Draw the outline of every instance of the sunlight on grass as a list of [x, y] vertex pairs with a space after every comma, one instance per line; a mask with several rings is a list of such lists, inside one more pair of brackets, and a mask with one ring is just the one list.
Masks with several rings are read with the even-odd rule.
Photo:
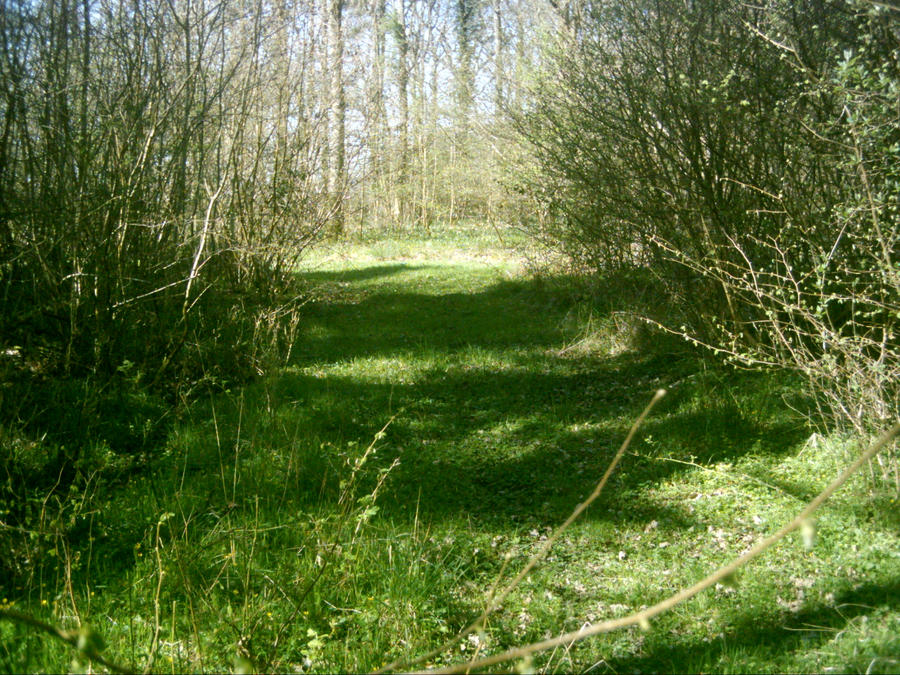
[[520, 229], [506, 226], [493, 227], [483, 223], [458, 223], [453, 227], [443, 226], [430, 231], [420, 228], [408, 228], [402, 231], [351, 233], [346, 241], [327, 243], [314, 249], [304, 262], [304, 269], [346, 269], [386, 262], [418, 263], [436, 261], [447, 265], [460, 264], [500, 269], [505, 273], [518, 273], [529, 254], [533, 254], [530, 241]]
[[[161, 670], [231, 671], [240, 657], [265, 670], [308, 672], [366, 671], [429, 651], [478, 615], [502, 571], [506, 582], [594, 486], [631, 424], [656, 388], [670, 389], [601, 495], [492, 617], [485, 632], [469, 636], [428, 663], [442, 665], [629, 613], [692, 583], [779, 527], [859, 450], [833, 437], [814, 436], [793, 411], [805, 404], [791, 378], [718, 369], [691, 355], [636, 350], [627, 327], [570, 290], [567, 280], [529, 276], [518, 252], [497, 245], [494, 234], [470, 231], [424, 234], [413, 244], [401, 238], [363, 238], [316, 253], [299, 274], [315, 290], [288, 365], [239, 390], [221, 392], [184, 410], [158, 457], [138, 475], [123, 474], [99, 501], [67, 502], [61, 516], [75, 524], [67, 549], [51, 530], [31, 544], [36, 581], [16, 595], [38, 615], [72, 626], [77, 611], [100, 627], [115, 657]], [[896, 651], [898, 524], [889, 494], [865, 503], [846, 490], [817, 519], [817, 544], [808, 551], [798, 536], [769, 551], [731, 586], [722, 585], [655, 620], [649, 632], [625, 631], [534, 657], [536, 672], [606, 671], [890, 671]], [[63, 649], [0, 623], [0, 662], [10, 670], [56, 670], [70, 658]], [[58, 564], [68, 554], [71, 574]]]

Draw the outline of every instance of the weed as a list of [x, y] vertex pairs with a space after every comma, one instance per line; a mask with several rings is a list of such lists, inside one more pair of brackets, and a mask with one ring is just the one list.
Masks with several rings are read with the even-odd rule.
[[[245, 386], [210, 387], [146, 438], [154, 451], [122, 468], [107, 440], [84, 452], [86, 470], [61, 494], [53, 484], [35, 486], [19, 501], [27, 471], [43, 472], [59, 441], [4, 425], [1, 443], [10, 458], [0, 542], [19, 571], [0, 580], [0, 593], [14, 609], [69, 632], [88, 622], [105, 640], [105, 659], [162, 671], [366, 671], [431, 652], [496, 604], [486, 622], [422, 664], [429, 668], [502, 653], [505, 649], [626, 615], [664, 599], [746, 551], [820, 492], [858, 448], [837, 437], [814, 435], [794, 410], [806, 405], [796, 379], [720, 368], [666, 344], [617, 336], [617, 310], [568, 276], [534, 277], [510, 251], [471, 231], [423, 234], [420, 241], [364, 240], [317, 252], [301, 275], [320, 297], [307, 305], [288, 364]], [[526, 667], [538, 671], [890, 671], [897, 656], [896, 497], [863, 475], [817, 515], [815, 547], [807, 551], [799, 535], [745, 570], [734, 585], [722, 584], [650, 622], [650, 631], [622, 631], [535, 655]], [[546, 549], [553, 528], [589, 495], [647, 398], [660, 387], [671, 391], [634, 441], [602, 495], [555, 541], [540, 563], [499, 603], [504, 588], [532, 557]], [[74, 650], [19, 623], [1, 621], [0, 670], [53, 671], [69, 666]]]

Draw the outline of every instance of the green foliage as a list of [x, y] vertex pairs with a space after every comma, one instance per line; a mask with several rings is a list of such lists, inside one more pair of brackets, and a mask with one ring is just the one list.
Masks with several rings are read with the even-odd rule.
[[[529, 276], [507, 250], [489, 255], [479, 237], [467, 248], [462, 232], [425, 236], [415, 257], [389, 259], [391, 243], [364, 242], [316, 252], [303, 276], [323, 291], [306, 309], [305, 333], [288, 367], [241, 387], [214, 391], [182, 408], [140, 466], [125, 470], [98, 444], [91, 468], [63, 492], [35, 490], [16, 519], [0, 514], [0, 561], [18, 560], [18, 569], [0, 576], [0, 601], [71, 633], [83, 622], [103, 638], [106, 659], [156, 671], [365, 671], [427, 652], [479, 615], [492, 588], [502, 587], [593, 487], [649, 393], [662, 386], [671, 390], [601, 497], [551, 550], [548, 557], [503, 604], [484, 628], [432, 659], [431, 665], [452, 663], [626, 613], [685, 587], [779, 526], [813, 496], [859, 448], [834, 437], [812, 436], [794, 410], [807, 404], [793, 378], [724, 369], [648, 341], [618, 344], [611, 354], [601, 338], [567, 350], [606, 322], [627, 298], [590, 293], [570, 277]], [[890, 670], [895, 649], [897, 519], [892, 495], [882, 490], [865, 502], [848, 491], [820, 514], [812, 551], [797, 537], [744, 571], [733, 587], [725, 585], [650, 623], [650, 631], [614, 633], [533, 658], [535, 672], [584, 671], [603, 661], [616, 671], [759, 671]], [[75, 651], [20, 624], [0, 619], [0, 670], [15, 672], [55, 671], [70, 665]], [[50, 443], [30, 442], [6, 429], [5, 446], [39, 466]], [[637, 273], [606, 288], [641, 299], [643, 281]]]
[[811, 3], [799, 8], [776, 3], [764, 9], [727, 1], [649, 4], [639, 1], [594, 5], [581, 33], [549, 51], [545, 75], [535, 87], [535, 108], [517, 122], [535, 163], [520, 186], [543, 206], [536, 230], [577, 261], [599, 271], [637, 266], [652, 269], [671, 309], [650, 319], [741, 363], [793, 369], [805, 374], [820, 400], [825, 419], [867, 434], [884, 426], [898, 410], [900, 283], [896, 268], [898, 183], [897, 93], [900, 80], [900, 45], [891, 26], [896, 11], [867, 3]]
[[[45, 521], [59, 520], [50, 511], [69, 508], [56, 503], [88, 489], [98, 475], [132, 476], [161, 448], [179, 408], [199, 395], [249, 381], [288, 352], [298, 321], [299, 298], [289, 271], [304, 248], [313, 240], [320, 224], [306, 178], [311, 168], [303, 149], [286, 143], [271, 151], [268, 130], [252, 132], [246, 107], [223, 117], [222, 100], [238, 104], [249, 91], [260, 91], [266, 76], [240, 58], [230, 63], [236, 44], [196, 49], [233, 19], [220, 4], [207, 25], [180, 17], [177, 10], [139, 1], [128, 6], [49, 2], [5, 4], [0, 29], [0, 115], [5, 121], [0, 147], [0, 424], [4, 437], [2, 500], [10, 506], [10, 527], [33, 521], [35, 507]], [[0, 561], [3, 571], [26, 573], [31, 554], [21, 548]], [[184, 54], [185, 61], [157, 58], [162, 53]]]
[[[231, 20], [220, 6], [209, 26], [189, 22], [183, 31], [175, 7], [96, 8], [50, 2], [40, 4], [12, 3], [0, 27], [0, 38], [7, 47], [0, 58], [0, 108], [6, 121], [0, 149], [4, 169], [0, 189], [0, 346], [17, 350], [20, 376], [28, 371], [46, 377], [92, 377], [101, 388], [125, 366], [135, 369], [154, 390], [189, 385], [204, 373], [242, 377], [253, 369], [254, 335], [261, 317], [287, 288], [289, 268], [320, 227], [305, 177], [311, 169], [301, 147], [281, 147], [273, 154], [268, 139], [252, 140], [246, 106], [227, 119], [213, 110], [219, 101], [232, 100], [237, 106], [247, 91], [261, 89], [263, 74], [243, 63], [228, 63], [231, 48], [222, 42], [204, 56], [197, 55], [210, 35]], [[162, 52], [184, 53], [191, 62], [181, 64], [154, 56]], [[129, 12], [142, 15], [146, 8], [147, 22], [134, 21]]]

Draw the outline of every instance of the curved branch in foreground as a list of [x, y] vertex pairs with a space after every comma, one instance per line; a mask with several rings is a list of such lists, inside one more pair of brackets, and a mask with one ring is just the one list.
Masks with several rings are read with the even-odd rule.
[[636, 433], [657, 402], [667, 394], [666, 389], [658, 389], [651, 400], [632, 425], [626, 437], [592, 493], [582, 502], [578, 504], [570, 515], [546, 540], [538, 551], [534, 553], [522, 569], [497, 596], [490, 594], [486, 608], [478, 618], [462, 630], [435, 649], [412, 660], [399, 659], [373, 672], [377, 674], [390, 672], [404, 665], [413, 666], [423, 662], [445, 651], [472, 632], [481, 628], [489, 615], [498, 608], [503, 601], [522, 580], [543, 558], [561, 534], [599, 497], [609, 478], [630, 445]]
[[106, 659], [99, 654], [100, 648], [100, 636], [86, 625], [72, 631], [64, 631], [52, 625], [43, 622], [29, 615], [14, 610], [0, 609], [0, 620], [5, 619], [34, 628], [48, 634], [75, 649], [81, 655], [90, 660], [100, 664], [111, 672], [125, 674], [139, 672], [135, 668], [121, 665]]
[[810, 516], [865, 463], [876, 455], [900, 434], [900, 421], [885, 432], [835, 479], [792, 520], [776, 532], [758, 543], [747, 552], [695, 584], [646, 609], [621, 618], [602, 622], [546, 640], [515, 648], [499, 654], [439, 669], [428, 670], [427, 673], [463, 673], [511, 660], [524, 658], [538, 652], [575, 642], [591, 636], [634, 625], [646, 627], [651, 619], [689, 599], [733, 574], [740, 568], [793, 531], [808, 525]]

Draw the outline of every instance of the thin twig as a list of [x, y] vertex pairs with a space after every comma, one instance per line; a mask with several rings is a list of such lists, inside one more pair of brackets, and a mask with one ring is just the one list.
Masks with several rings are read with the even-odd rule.
[[647, 627], [649, 620], [689, 599], [733, 574], [740, 568], [782, 539], [788, 534], [808, 523], [812, 514], [864, 464], [876, 455], [900, 434], [900, 421], [881, 436], [814, 499], [792, 520], [775, 533], [764, 539], [728, 565], [722, 567], [695, 584], [646, 609], [622, 618], [603, 622], [549, 639], [509, 650], [503, 653], [456, 665], [428, 671], [430, 673], [460, 673], [483, 668], [491, 665], [525, 657], [564, 644], [575, 642], [591, 636], [635, 625]]
[[137, 669], [129, 665], [124, 666], [108, 660], [101, 656], [95, 648], [91, 648], [89, 640], [87, 645], [81, 644], [90, 629], [85, 626], [71, 631], [64, 631], [52, 625], [43, 622], [29, 615], [14, 610], [0, 609], [0, 619], [5, 619], [28, 626], [48, 634], [77, 650], [87, 658], [100, 664], [115, 673], [138, 673]]
[[437, 648], [411, 661], [397, 660], [379, 669], [375, 673], [389, 672], [403, 665], [410, 666], [421, 663], [445, 651], [472, 632], [481, 628], [488, 615], [498, 608], [509, 594], [515, 589], [522, 580], [543, 558], [558, 538], [597, 498], [604, 488], [609, 478], [629, 446], [634, 436], [644, 420], [656, 404], [667, 392], [663, 389], [659, 389], [632, 426], [628, 434], [594, 490], [586, 500], [576, 506], [572, 513], [544, 542], [540, 549], [532, 555], [528, 562], [510, 583], [505, 587], [501, 593], [490, 600], [482, 614], [474, 621], [456, 635]]

